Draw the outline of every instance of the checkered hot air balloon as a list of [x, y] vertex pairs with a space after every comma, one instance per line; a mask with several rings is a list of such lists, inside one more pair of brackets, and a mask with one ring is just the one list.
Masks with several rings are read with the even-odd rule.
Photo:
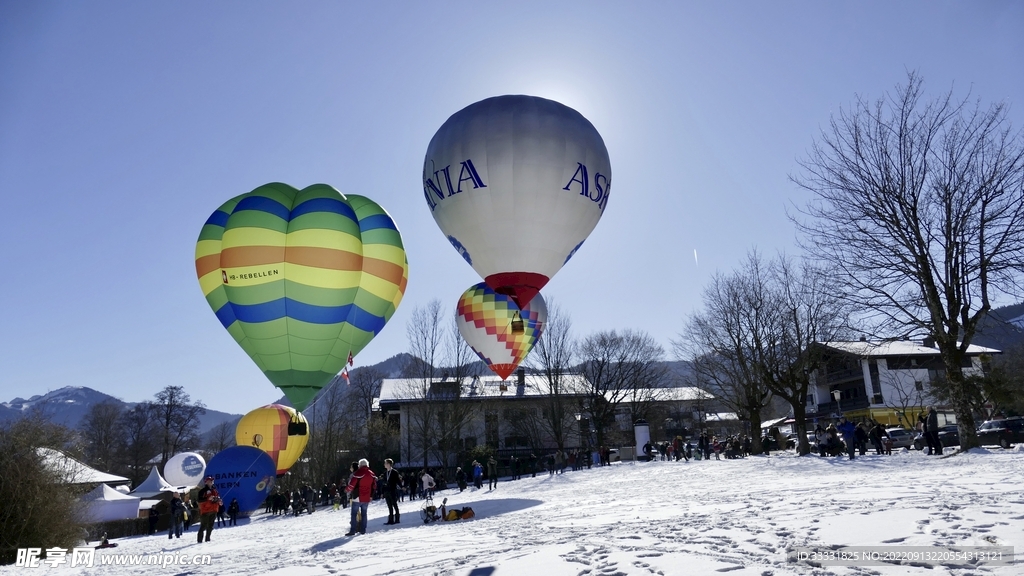
[[399, 305], [407, 284], [408, 266], [400, 232], [386, 211], [367, 197], [341, 194], [331, 186], [318, 184], [299, 190], [286, 184], [271, 183], [229, 200], [214, 212], [203, 227], [196, 247], [196, 271], [202, 291], [220, 322], [275, 386], [280, 387], [296, 409], [303, 410], [326, 384], [382, 330]]
[[464, 339], [493, 372], [503, 379], [507, 379], [527, 356], [541, 336], [547, 313], [546, 306], [542, 296], [538, 293], [522, 311], [509, 296], [497, 293], [485, 283], [479, 283], [466, 290], [460, 298], [456, 308], [457, 327]]

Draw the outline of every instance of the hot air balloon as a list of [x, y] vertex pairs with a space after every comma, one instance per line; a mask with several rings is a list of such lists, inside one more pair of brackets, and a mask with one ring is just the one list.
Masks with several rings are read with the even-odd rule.
[[203, 293], [220, 322], [275, 386], [279, 386], [297, 410], [303, 410], [326, 384], [379, 333], [398, 307], [407, 284], [408, 266], [401, 236], [391, 217], [380, 206], [363, 196], [345, 196], [326, 184], [318, 184], [299, 190], [282, 183], [271, 183], [227, 201], [204, 224], [196, 248], [196, 270]]
[[275, 463], [278, 475], [284, 474], [300, 457], [308, 441], [308, 426], [306, 420], [302, 414], [289, 407], [277, 404], [271, 404], [251, 411], [241, 418], [236, 427], [236, 444], [240, 446], [252, 446], [269, 454]]
[[233, 446], [215, 454], [209, 462], [206, 473], [214, 478], [214, 484], [223, 502], [229, 502], [237, 498], [241, 513], [248, 513], [258, 508], [272, 492], [276, 479], [273, 461], [266, 453], [251, 446]]
[[510, 297], [496, 292], [485, 283], [480, 283], [471, 287], [462, 294], [456, 307], [456, 317], [458, 328], [464, 339], [493, 372], [503, 379], [507, 379], [527, 356], [541, 335], [547, 312], [543, 297], [537, 294], [525, 308], [520, 309]]
[[427, 147], [423, 172], [424, 198], [438, 226], [455, 248], [495, 292], [510, 296], [522, 308], [576, 252], [601, 218], [609, 199], [611, 183], [610, 161], [603, 140], [592, 124], [576, 111], [557, 102], [537, 97], [517, 95], [493, 97], [473, 104], [452, 115], [438, 130]]

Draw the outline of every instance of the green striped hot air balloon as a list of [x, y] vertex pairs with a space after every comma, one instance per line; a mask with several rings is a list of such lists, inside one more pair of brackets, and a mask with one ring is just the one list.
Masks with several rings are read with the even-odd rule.
[[407, 285], [408, 265], [400, 233], [388, 213], [371, 199], [354, 195], [345, 196], [329, 185], [318, 184], [299, 190], [285, 184], [271, 183], [227, 201], [204, 224], [196, 248], [195, 267], [203, 293], [218, 319], [273, 384], [281, 389], [296, 409], [303, 410], [326, 384], [379, 333], [398, 307]]

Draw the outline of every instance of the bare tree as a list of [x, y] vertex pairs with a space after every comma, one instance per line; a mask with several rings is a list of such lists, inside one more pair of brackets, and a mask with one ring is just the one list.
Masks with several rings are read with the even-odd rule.
[[124, 440], [118, 427], [112, 424], [117, 422], [124, 410], [121, 405], [114, 402], [107, 401], [91, 406], [79, 426], [80, 433], [83, 441], [85, 458], [90, 465], [102, 470], [112, 471], [120, 468], [118, 455], [123, 451]]
[[828, 276], [808, 264], [798, 265], [784, 255], [766, 263], [758, 252], [752, 251], [742, 268], [724, 281], [730, 284], [724, 296], [719, 298], [713, 286], [706, 295], [713, 302], [721, 298], [721, 306], [711, 306], [703, 320], [705, 327], [697, 327], [695, 336], [705, 336], [704, 341], [696, 340], [692, 345], [704, 348], [712, 368], [722, 372], [714, 375], [722, 380], [735, 379], [734, 385], [749, 389], [751, 399], [745, 402], [751, 420], [760, 420], [759, 389], [765, 388], [788, 403], [792, 409], [798, 436], [798, 450], [801, 455], [810, 454], [810, 447], [806, 437], [806, 400], [811, 374], [819, 362], [817, 342], [839, 340], [847, 335], [848, 314], [841, 301], [832, 299]]
[[988, 314], [994, 295], [1019, 293], [1019, 277], [1024, 261], [1024, 137], [1011, 128], [1005, 102], [983, 108], [980, 103], [954, 99], [952, 91], [930, 102], [924, 100], [922, 78], [911, 71], [906, 84], [873, 103], [858, 97], [851, 110], [841, 111], [822, 132], [794, 181], [816, 197], [798, 212], [805, 218], [793, 218], [805, 237], [804, 243], [840, 279], [844, 289], [835, 293], [868, 313], [877, 331], [925, 335], [934, 338], [944, 364], [946, 393], [958, 418], [962, 450], [978, 446], [968, 384], [962, 367], [980, 320]]
[[236, 445], [236, 432], [237, 422], [222, 422], [209, 431], [204, 449], [213, 455], [225, 449]]
[[[313, 410], [308, 411], [311, 415], [309, 431], [309, 438], [304, 454], [308, 460], [308, 471], [314, 482], [332, 481], [336, 482], [344, 476], [343, 472], [353, 458], [349, 451], [356, 447], [358, 442], [358, 432], [363, 432], [368, 413], [354, 410], [342, 377], [337, 377], [318, 394]], [[353, 371], [353, 378], [364, 369]]]
[[[581, 409], [573, 393], [572, 386], [568, 381], [575, 356], [571, 318], [554, 301], [548, 300], [547, 305], [547, 320], [542, 331], [542, 335], [527, 358], [527, 366], [542, 375], [542, 408], [539, 414], [532, 411], [521, 415], [517, 410], [516, 425], [523, 432], [539, 438], [541, 430], [554, 441], [560, 451], [564, 449], [575, 422], [574, 415]], [[540, 416], [534, 422], [532, 416]]]
[[132, 485], [137, 486], [147, 475], [149, 471], [146, 465], [155, 456], [160, 454], [161, 446], [159, 438], [161, 433], [156, 424], [151, 418], [151, 410], [148, 404], [141, 403], [122, 413], [116, 424], [123, 439], [123, 450], [119, 458], [124, 467], [123, 473], [132, 480]]
[[604, 445], [615, 423], [615, 414], [621, 404], [641, 394], [640, 389], [653, 387], [657, 382], [650, 378], [658, 372], [651, 364], [660, 364], [663, 354], [662, 348], [645, 332], [624, 331], [620, 333], [613, 330], [595, 334], [584, 339], [578, 347], [578, 357], [581, 361], [580, 370], [581, 378], [576, 381], [575, 393], [581, 396], [583, 410], [589, 417], [594, 427], [597, 444]]
[[924, 408], [933, 400], [929, 393], [930, 383], [921, 381], [911, 381], [887, 370], [886, 375], [886, 382], [892, 393], [885, 396], [885, 404], [896, 412], [901, 425], [908, 428], [914, 428], [915, 422], [910, 414], [911, 412], [918, 413], [924, 412]]
[[429, 452], [437, 443], [436, 416], [436, 403], [431, 402], [431, 386], [439, 375], [443, 360], [442, 342], [444, 326], [442, 305], [437, 298], [429, 302], [423, 307], [418, 307], [414, 310], [406, 328], [409, 342], [411, 358], [404, 370], [411, 389], [403, 391], [405, 397], [417, 400], [410, 403], [407, 413], [407, 429], [406, 436], [411, 459], [414, 450], [421, 458], [425, 469], [429, 463]]
[[167, 386], [155, 395], [156, 401], [150, 404], [150, 409], [160, 434], [161, 442], [161, 468], [171, 456], [184, 449], [199, 446], [199, 417], [205, 414], [205, 405], [200, 401], [192, 403], [190, 397], [181, 386]]
[[749, 292], [747, 279], [741, 272], [728, 276], [718, 272], [703, 292], [703, 310], [691, 315], [679, 339], [673, 342], [676, 357], [690, 361], [693, 368], [694, 385], [702, 389], [710, 387], [721, 402], [736, 412], [738, 416], [751, 422], [752, 450], [756, 455], [763, 452], [760, 431], [763, 410], [769, 406], [772, 395], [749, 348], [752, 328], [747, 308]]

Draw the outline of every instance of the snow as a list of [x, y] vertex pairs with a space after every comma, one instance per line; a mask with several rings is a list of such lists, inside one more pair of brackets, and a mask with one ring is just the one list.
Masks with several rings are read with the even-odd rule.
[[[344, 537], [349, 527], [349, 510], [320, 509], [312, 515], [272, 517], [259, 512], [238, 527], [214, 529], [211, 543], [195, 544], [195, 528], [172, 542], [162, 535], [119, 539], [119, 547], [96, 554], [210, 554], [212, 565], [158, 568], [164, 574], [370, 575], [383, 574], [487, 576], [515, 575], [718, 574], [774, 576], [797, 574], [939, 574], [1008, 576], [1024, 573], [1024, 451], [980, 449], [946, 459], [905, 450], [888, 457], [868, 455], [856, 459], [797, 457], [791, 452], [736, 460], [676, 462], [622, 463], [549, 477], [546, 473], [513, 482], [502, 480], [495, 490], [444, 491], [434, 499], [437, 504], [447, 495], [450, 507], [473, 506], [476, 519], [424, 525], [418, 515], [423, 501], [402, 502], [402, 523], [384, 527], [387, 511], [384, 501], [371, 503], [367, 535]], [[787, 562], [786, 551], [797, 546], [1014, 546], [1017, 565], [965, 567], [945, 566], [823, 567]], [[42, 568], [47, 571], [83, 574], [136, 574], [140, 568], [100, 566], [93, 568]], [[0, 567], [0, 573], [14, 573], [22, 568]]]

